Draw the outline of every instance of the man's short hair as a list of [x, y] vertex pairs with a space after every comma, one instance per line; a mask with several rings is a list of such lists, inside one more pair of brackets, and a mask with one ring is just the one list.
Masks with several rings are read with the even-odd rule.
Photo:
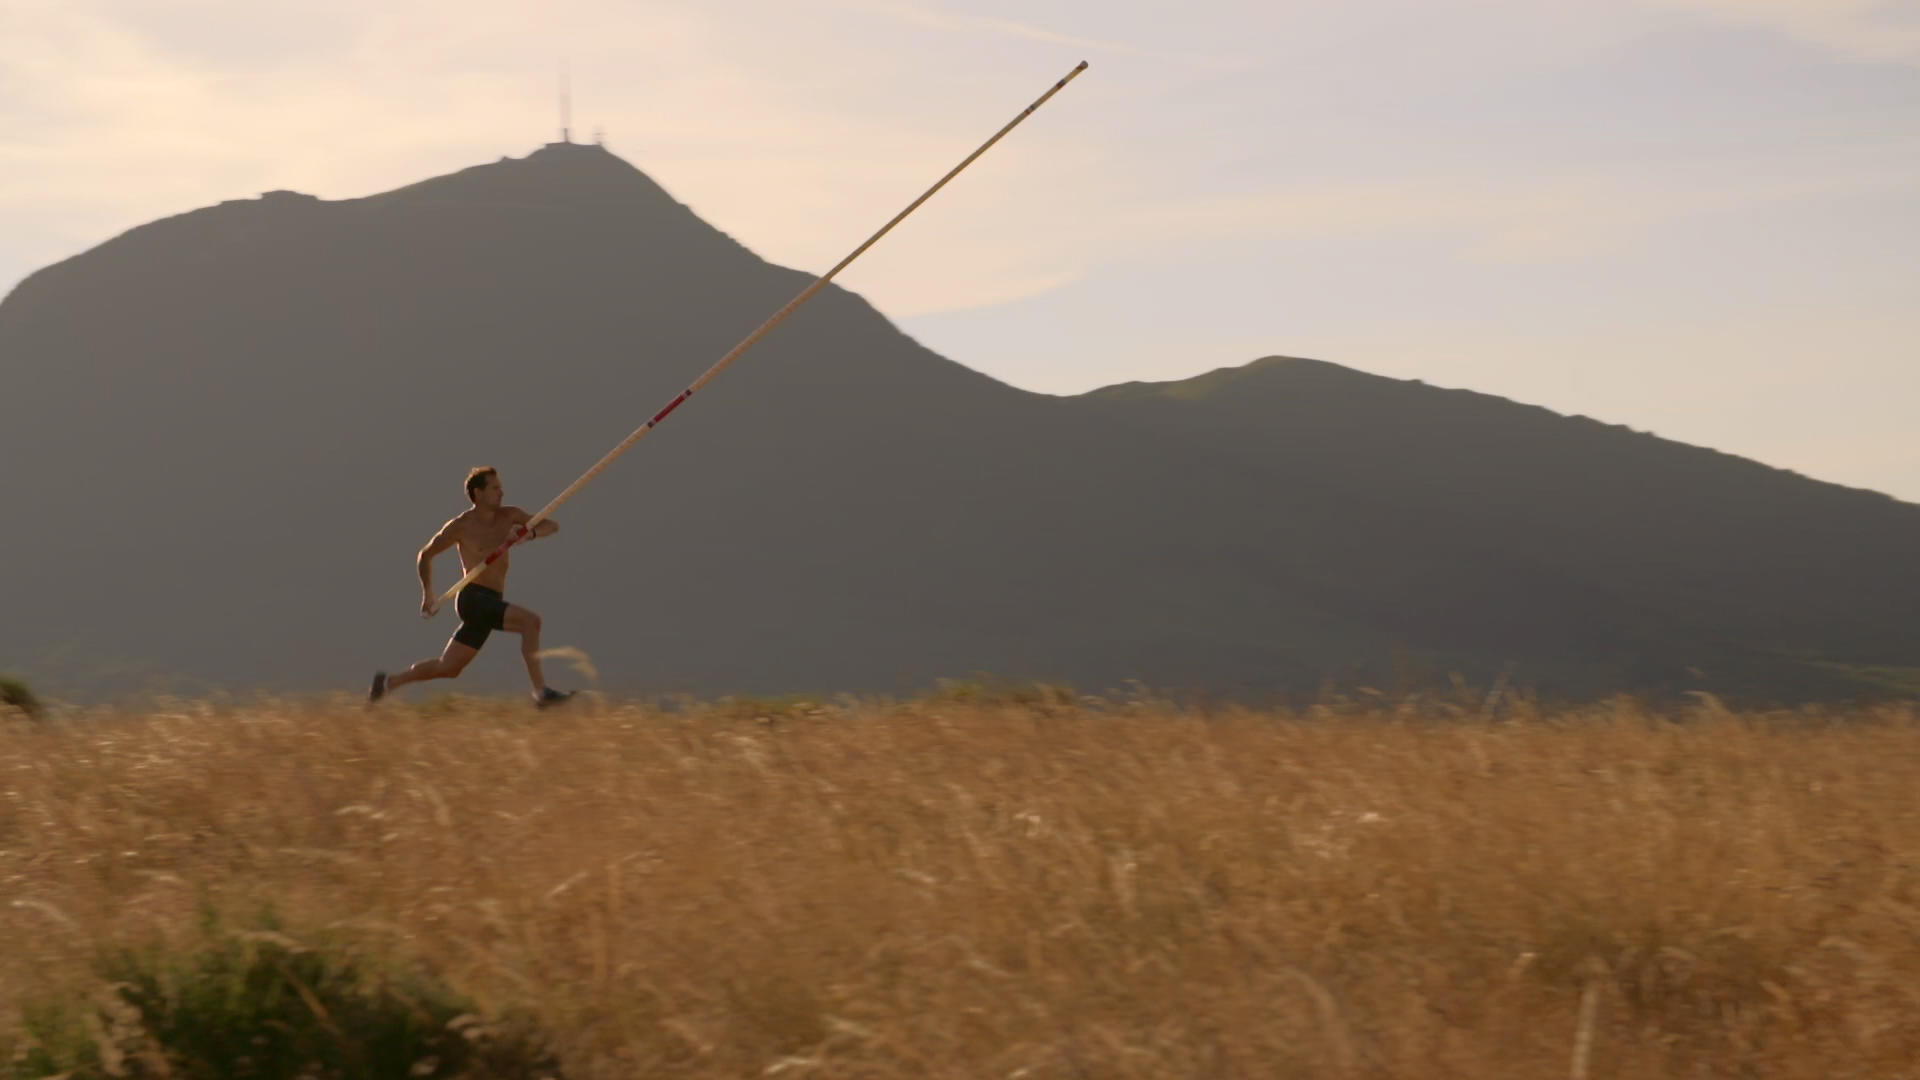
[[465, 490], [470, 503], [477, 504], [477, 492], [485, 487], [489, 478], [497, 475], [496, 468], [488, 466], [480, 466], [470, 469], [465, 480]]

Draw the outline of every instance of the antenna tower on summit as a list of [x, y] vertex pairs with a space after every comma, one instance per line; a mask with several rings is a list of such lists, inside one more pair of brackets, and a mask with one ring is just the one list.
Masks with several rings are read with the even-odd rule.
[[571, 99], [570, 90], [570, 76], [567, 66], [563, 61], [560, 74], [560, 92], [559, 96], [561, 123], [561, 143], [571, 143], [570, 132]]

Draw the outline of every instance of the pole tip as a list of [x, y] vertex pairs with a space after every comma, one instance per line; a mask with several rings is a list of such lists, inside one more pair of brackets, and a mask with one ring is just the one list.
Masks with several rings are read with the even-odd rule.
[[1081, 60], [1074, 70], [1077, 71], [1085, 70], [1089, 66], [1087, 60]]

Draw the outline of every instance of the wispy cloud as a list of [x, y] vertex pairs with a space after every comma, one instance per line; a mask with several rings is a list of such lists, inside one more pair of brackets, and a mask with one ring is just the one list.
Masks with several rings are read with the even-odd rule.
[[1231, 238], [1242, 244], [1296, 237], [1398, 238], [1411, 243], [1442, 239], [1462, 262], [1533, 264], [1575, 261], [1629, 251], [1677, 224], [1809, 199], [1909, 190], [1920, 183], [1920, 161], [1908, 167], [1841, 168], [1802, 175], [1630, 175], [1599, 171], [1512, 175], [1466, 174], [1274, 184], [1238, 194], [1204, 199], [1130, 202], [1121, 192], [1102, 193], [1099, 204], [1118, 207], [1113, 216], [1128, 223], [1124, 230], [1103, 229], [1087, 218], [1078, 241], [1096, 262], [1128, 259], [1127, 247], [1146, 252], [1181, 247], [1196, 251]]
[[842, 7], [886, 16], [930, 28], [945, 30], [975, 31], [1100, 52], [1139, 56], [1144, 50], [1126, 43], [1072, 35], [1009, 19], [954, 13], [888, 0], [842, 0]]
[[1640, 0], [1649, 6], [1687, 11], [1729, 22], [1766, 28], [1834, 50], [1843, 55], [1860, 60], [1920, 63], [1920, 7], [1909, 0]]
[[960, 13], [893, 0], [837, 0], [838, 5], [846, 9], [882, 16], [921, 27], [945, 31], [1012, 38], [1118, 56], [1156, 58], [1222, 69], [1241, 69], [1251, 62], [1244, 57], [1145, 47], [1125, 42], [1064, 33], [1027, 22], [1007, 18]]

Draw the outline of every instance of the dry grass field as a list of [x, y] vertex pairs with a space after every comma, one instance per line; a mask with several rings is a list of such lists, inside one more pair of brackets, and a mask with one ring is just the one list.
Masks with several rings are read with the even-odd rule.
[[[440, 698], [367, 710], [355, 701], [182, 702], [6, 722], [0, 732], [0, 1045], [24, 1062], [32, 1008], [108, 1001], [99, 958], [119, 945], [189, 954], [215, 934], [337, 951], [385, 973], [425, 973], [464, 997], [481, 1018], [530, 1017], [566, 1078], [1584, 1077], [1920, 1077], [1920, 712], [1910, 707], [1734, 716], [1713, 704], [1659, 716], [1623, 702], [1552, 714], [1510, 703], [1493, 715], [1439, 702], [1339, 704], [1288, 714], [964, 692], [907, 703], [618, 705], [594, 700], [542, 714], [515, 703]], [[248, 931], [271, 909], [278, 937]]]

